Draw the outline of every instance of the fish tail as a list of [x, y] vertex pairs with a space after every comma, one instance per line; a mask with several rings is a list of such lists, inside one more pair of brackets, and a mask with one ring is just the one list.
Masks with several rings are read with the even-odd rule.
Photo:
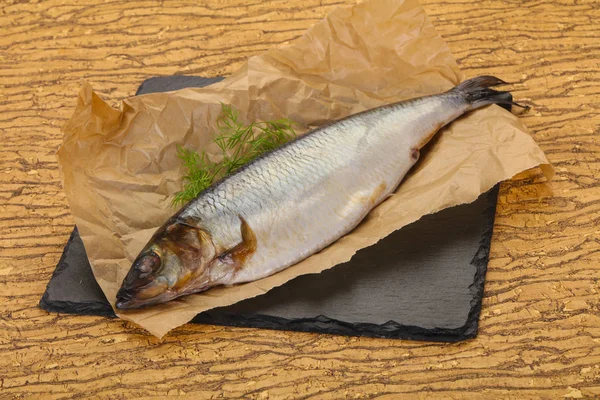
[[452, 91], [457, 93], [470, 105], [471, 109], [476, 109], [491, 104], [499, 104], [510, 111], [512, 105], [526, 109], [529, 109], [529, 106], [525, 106], [518, 103], [514, 102], [511, 93], [507, 91], [497, 91], [489, 88], [493, 86], [508, 84], [495, 76], [480, 76], [465, 81], [455, 87]]

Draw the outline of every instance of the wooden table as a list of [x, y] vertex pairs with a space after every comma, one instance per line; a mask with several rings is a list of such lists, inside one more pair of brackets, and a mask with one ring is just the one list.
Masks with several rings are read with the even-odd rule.
[[398, 392], [421, 398], [589, 398], [600, 395], [600, 84], [600, 10], [595, 0], [505, 1], [463, 2], [425, 0], [424, 6], [468, 77], [491, 72], [515, 83], [514, 97], [534, 106], [523, 120], [558, 171], [550, 186], [534, 171], [502, 185], [478, 338], [458, 345], [343, 337], [276, 331], [188, 325], [178, 329], [161, 342], [122, 321], [102, 318], [49, 314], [36, 307], [74, 224], [62, 191], [54, 153], [61, 142], [60, 127], [71, 114], [82, 77], [114, 104], [135, 92], [139, 84], [148, 77], [168, 74], [228, 75], [249, 56], [290, 41], [344, 1], [335, 0], [219, 1], [186, 2], [156, 1], [1, 1], [0, 6], [0, 183], [0, 398], [112, 398], [180, 396], [195, 398], [239, 397], [256, 398], [398, 398]]

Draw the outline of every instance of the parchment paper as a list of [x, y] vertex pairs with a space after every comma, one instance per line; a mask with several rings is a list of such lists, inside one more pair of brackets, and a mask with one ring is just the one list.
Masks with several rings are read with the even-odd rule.
[[[414, 0], [372, 0], [358, 5], [338, 9], [311, 28], [291, 46], [272, 50], [251, 59], [228, 79], [204, 89], [190, 89], [132, 97], [122, 102], [122, 110], [113, 109], [95, 94], [89, 84], [84, 84], [74, 114], [64, 127], [64, 142], [58, 152], [59, 165], [67, 198], [87, 252], [96, 279], [113, 306], [116, 293], [133, 260], [152, 234], [176, 210], [170, 205], [171, 196], [181, 188], [182, 165], [175, 153], [178, 144], [216, 154], [212, 139], [222, 102], [232, 104], [246, 121], [273, 119], [285, 116], [299, 123], [301, 132], [350, 114], [396, 101], [449, 90], [463, 78], [446, 44], [436, 32], [420, 5]], [[489, 106], [457, 121], [440, 133], [395, 195], [376, 208], [357, 229], [321, 252], [273, 276], [251, 283], [225, 288], [217, 288], [139, 311], [119, 312], [119, 316], [137, 324], [159, 337], [203, 311], [259, 295], [302, 274], [317, 273], [350, 259], [357, 250], [374, 244], [382, 238], [425, 215], [452, 206], [473, 201], [495, 184], [529, 168], [541, 165], [549, 178], [552, 170], [545, 156], [516, 117], [496, 106]]]

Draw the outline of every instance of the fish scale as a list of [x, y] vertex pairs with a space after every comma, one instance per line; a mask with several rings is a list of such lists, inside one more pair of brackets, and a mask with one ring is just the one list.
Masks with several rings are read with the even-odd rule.
[[370, 211], [392, 193], [418, 159], [419, 151], [439, 129], [468, 111], [491, 103], [514, 104], [509, 93], [495, 91], [487, 88], [504, 82], [490, 76], [471, 79], [444, 93], [393, 104], [359, 113], [315, 130], [257, 159], [209, 188], [185, 206], [156, 232], [133, 264], [117, 296], [117, 308], [133, 308], [168, 301], [179, 296], [205, 290], [217, 285], [231, 285], [256, 280], [276, 273], [323, 249], [356, 227]]

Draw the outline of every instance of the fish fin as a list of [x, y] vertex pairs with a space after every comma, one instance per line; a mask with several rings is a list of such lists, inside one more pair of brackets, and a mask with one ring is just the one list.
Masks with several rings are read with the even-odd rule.
[[247, 222], [242, 216], [238, 216], [241, 222], [240, 228], [241, 232], [242, 240], [239, 244], [220, 255], [219, 258], [223, 261], [232, 265], [239, 270], [244, 264], [254, 253], [257, 247], [257, 239], [255, 234]]
[[507, 83], [498, 78], [491, 76], [480, 76], [465, 81], [455, 87], [452, 91], [458, 93], [471, 107], [471, 109], [476, 109], [491, 104], [505, 105], [510, 112], [511, 106], [515, 106], [523, 108], [527, 110], [529, 108], [513, 101], [512, 95], [506, 91], [497, 91], [489, 88]]
[[488, 75], [484, 75], [469, 79], [461, 83], [454, 88], [457, 90], [464, 91], [468, 92], [469, 91], [481, 89], [495, 86], [508, 84], [506, 82], [496, 77]]
[[363, 212], [365, 209], [370, 210], [384, 201], [388, 196], [383, 196], [387, 188], [386, 182], [381, 182], [378, 186], [372, 189], [356, 192], [348, 197], [348, 201], [344, 207], [338, 209], [337, 214], [343, 219], [354, 218], [357, 212]]
[[382, 181], [374, 190], [371, 194], [368, 199], [368, 204], [367, 202], [368, 207], [372, 207], [379, 203], [378, 201], [379, 199], [385, 191], [387, 187], [386, 183]]

